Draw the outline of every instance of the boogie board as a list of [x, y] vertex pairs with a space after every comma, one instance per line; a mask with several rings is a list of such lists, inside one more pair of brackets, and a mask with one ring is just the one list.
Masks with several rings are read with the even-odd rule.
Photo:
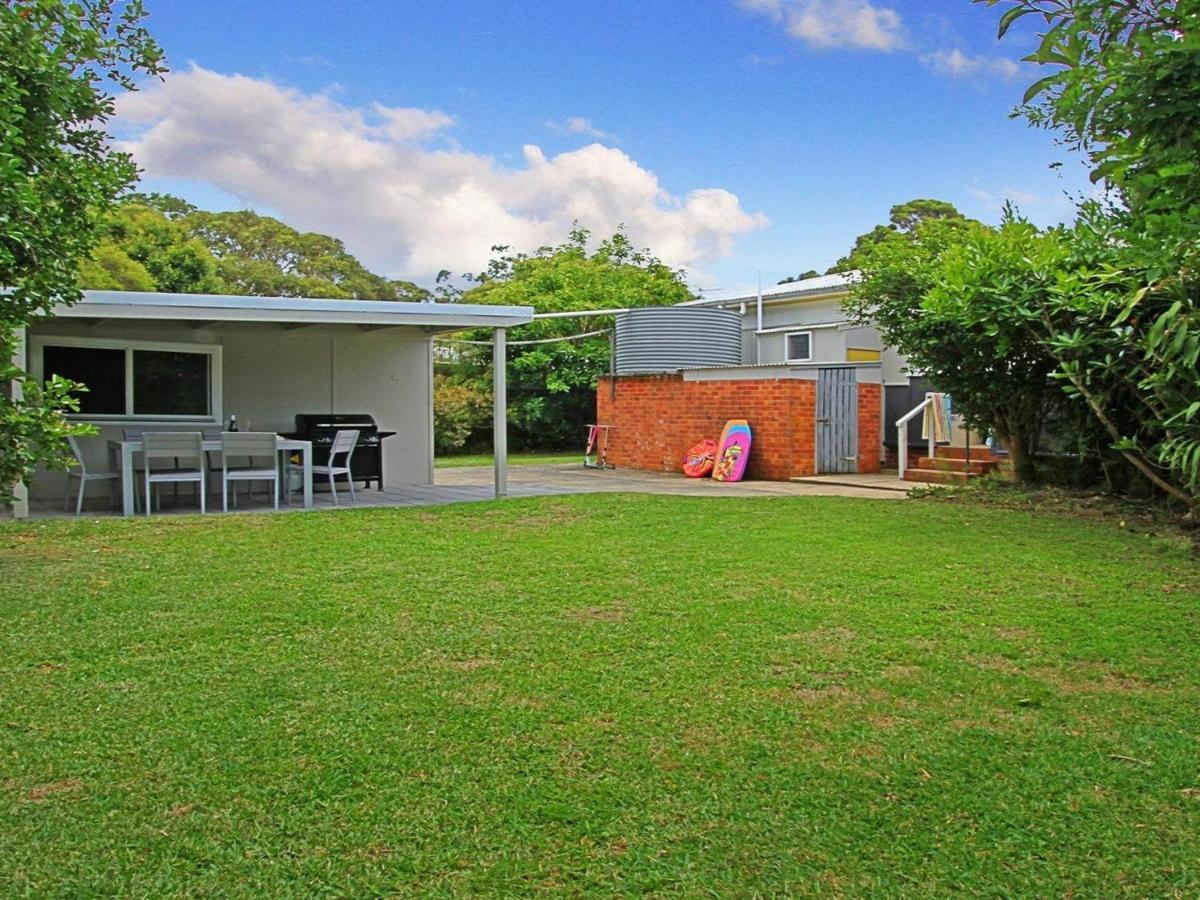
[[712, 472], [715, 462], [717, 443], [710, 439], [705, 439], [688, 450], [683, 459], [683, 472], [690, 478], [701, 478], [707, 476]]
[[727, 482], [737, 482], [742, 479], [747, 465], [751, 443], [751, 432], [747, 420], [731, 420], [726, 423], [719, 442], [715, 466], [712, 474], [713, 480]]

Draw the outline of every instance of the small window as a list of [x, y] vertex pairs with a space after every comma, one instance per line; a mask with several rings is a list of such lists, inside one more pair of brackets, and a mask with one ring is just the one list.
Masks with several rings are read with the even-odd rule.
[[796, 332], [785, 335], [786, 347], [786, 362], [807, 362], [812, 360], [812, 332]]
[[32, 344], [35, 374], [44, 379], [57, 375], [84, 384], [88, 390], [76, 393], [80, 408], [77, 417], [89, 419], [147, 419], [219, 421], [221, 417], [219, 392], [220, 376], [220, 348], [215, 346], [76, 338], [35, 338]]

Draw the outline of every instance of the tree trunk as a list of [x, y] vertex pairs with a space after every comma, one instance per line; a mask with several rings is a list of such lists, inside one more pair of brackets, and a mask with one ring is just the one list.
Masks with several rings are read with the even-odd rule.
[[1034, 450], [1036, 443], [1036, 436], [1030, 434], [1030, 428], [1026, 423], [1015, 421], [1010, 423], [1009, 432], [1009, 450], [1015, 477], [1019, 482], [1029, 484], [1037, 481], [1037, 471]]

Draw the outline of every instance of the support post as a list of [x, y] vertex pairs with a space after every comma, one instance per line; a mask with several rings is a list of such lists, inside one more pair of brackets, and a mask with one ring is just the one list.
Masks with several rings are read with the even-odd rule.
[[[13, 486], [12, 516], [16, 519], [26, 519], [29, 515], [29, 509], [28, 486], [22, 481]], [[13, 366], [23, 372], [27, 372], [26, 347], [26, 329], [18, 326], [15, 330], [15, 338], [12, 362]], [[21, 382], [15, 378], [10, 385], [12, 399], [19, 402], [23, 397], [23, 391]]]
[[507, 458], [506, 379], [506, 332], [504, 328], [495, 328], [493, 335], [493, 399], [494, 465], [495, 497], [498, 499], [507, 496]]

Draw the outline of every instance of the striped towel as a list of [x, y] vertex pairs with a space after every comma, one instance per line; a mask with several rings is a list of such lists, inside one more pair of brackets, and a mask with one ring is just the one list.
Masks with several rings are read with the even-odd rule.
[[949, 396], [941, 393], [934, 393], [930, 395], [931, 402], [925, 407], [922, 425], [922, 438], [927, 440], [932, 436], [935, 442], [948, 442], [950, 438], [950, 431]]

